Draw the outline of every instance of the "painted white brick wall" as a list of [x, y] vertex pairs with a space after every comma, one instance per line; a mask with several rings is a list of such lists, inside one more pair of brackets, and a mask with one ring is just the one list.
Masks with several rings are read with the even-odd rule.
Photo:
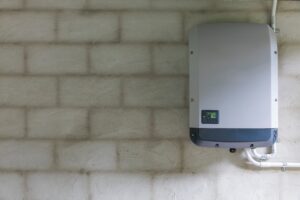
[[[190, 142], [188, 131], [188, 49], [187, 36], [192, 27], [199, 23], [234, 22], [268, 23], [270, 17], [270, 0], [68, 0], [0, 0], [0, 199], [7, 200], [155, 200], [241, 199], [288, 200], [300, 199], [300, 189], [298, 172], [270, 170], [266, 171], [256, 169], [248, 165], [242, 151], [232, 154], [222, 149], [199, 148]], [[299, 64], [300, 60], [299, 1], [283, 0], [279, 2], [278, 25], [280, 29], [279, 37], [279, 138], [280, 142], [277, 160], [299, 161], [300, 139], [299, 135], [300, 121], [300, 71]]]
[[53, 146], [50, 142], [28, 141], [14, 141], [11, 140], [7, 141], [0, 141], [0, 154], [1, 158], [0, 163], [0, 169], [13, 170], [41, 170], [50, 169], [53, 165], [53, 150], [54, 152]]
[[145, 74], [151, 72], [151, 52], [150, 48], [146, 45], [121, 45], [101, 45], [93, 47], [91, 51], [91, 65], [93, 73], [102, 74]]
[[216, 187], [215, 183], [218, 179], [216, 177], [210, 174], [197, 175], [195, 174], [181, 173], [183, 174], [169, 174], [159, 175], [154, 177], [153, 186], [153, 191], [154, 199], [175, 200], [173, 199], [180, 200], [184, 200], [188, 197], [191, 200], [195, 200], [204, 198], [207, 199], [216, 199], [217, 194], [216, 191]]
[[121, 22], [122, 22], [121, 26], [122, 40], [127, 41], [167, 41], [174, 42], [182, 40], [182, 17], [179, 13], [173, 12], [167, 12], [163, 13], [155, 12], [134, 12], [132, 13], [125, 13], [120, 17], [122, 18]]
[[50, 41], [54, 39], [55, 35], [55, 15], [50, 13], [46, 13], [24, 12], [15, 12], [11, 13], [7, 12], [0, 13], [0, 40], [6, 42], [41, 41]]
[[181, 166], [181, 160], [179, 148], [179, 144], [177, 142], [167, 141], [160, 141], [148, 142], [142, 141], [122, 142], [119, 147], [120, 161], [120, 165], [121, 169], [132, 171], [137, 170], [153, 170], [157, 171], [164, 170], [166, 171], [171, 170], [179, 170]]
[[188, 128], [188, 111], [185, 109], [158, 109], [154, 111], [154, 135], [159, 138], [188, 138], [189, 133]]
[[[138, 173], [133, 174], [121, 173], [123, 174], [116, 173], [111, 174], [91, 174], [91, 199], [94, 200], [102, 199], [119, 200], [129, 200], [127, 199], [136, 200], [151, 200], [151, 176], [147, 174]], [[126, 187], [123, 186], [126, 185]]]
[[48, 106], [55, 105], [57, 93], [56, 88], [57, 84], [55, 78], [41, 77], [30, 77], [0, 77], [0, 104], [6, 106]]
[[116, 41], [118, 38], [118, 30], [119, 28], [118, 23], [119, 23], [118, 19], [118, 15], [114, 14], [106, 13], [94, 13], [88, 14], [70, 13], [66, 14], [64, 13], [59, 15], [58, 26], [58, 36], [59, 40], [66, 41], [92, 41], [90, 42], [99, 41]]
[[38, 138], [55, 139], [62, 138], [60, 139], [69, 138], [86, 138], [88, 130], [87, 131], [88, 124], [87, 119], [88, 115], [86, 110], [82, 109], [35, 109], [29, 111], [27, 119], [28, 125], [28, 137], [33, 138]]
[[29, 199], [50, 200], [48, 199], [67, 200], [86, 200], [88, 197], [88, 183], [87, 176], [79, 174], [71, 173], [35, 173], [33, 174], [29, 174], [27, 180], [28, 193], [27, 195]]
[[3, 9], [15, 9], [22, 8], [23, 2], [22, 0], [2, 0], [0, 3], [0, 8]]
[[58, 156], [58, 164], [59, 168], [65, 169], [84, 170], [115, 170], [117, 161], [116, 144], [112, 142], [70, 142], [66, 143], [59, 143], [57, 152]]
[[154, 62], [154, 69], [157, 74], [188, 74], [188, 49], [186, 45], [156, 45], [154, 48], [153, 56]]
[[4, 109], [0, 109], [0, 137], [3, 138], [20, 138], [24, 137], [25, 133], [25, 114], [24, 110], [20, 109], [2, 108]]
[[69, 77], [61, 79], [60, 84], [61, 85], [60, 92], [60, 96], [62, 104], [68, 106], [114, 106], [119, 105], [121, 92], [120, 89], [120, 80], [116, 78], [110, 78], [112, 79], [107, 78], [87, 77]]
[[23, 63], [24, 57], [24, 49], [22, 46], [12, 45], [1, 45], [0, 52], [0, 72], [6, 74], [4, 73], [11, 74], [18, 74], [24, 72], [24, 61]]
[[46, 45], [42, 46], [33, 46], [28, 48], [28, 60], [27, 64], [29, 73], [36, 74], [67, 74], [74, 73], [72, 74], [84, 73], [88, 70], [86, 65], [87, 61], [87, 57], [86, 48], [81, 46], [64, 46], [54, 45], [52, 46]]
[[25, 187], [24, 188], [25, 178], [21, 174], [11, 173], [0, 173], [0, 199], [11, 200], [22, 200], [24, 199], [24, 195]]
[[91, 115], [91, 133], [93, 138], [120, 139], [132, 138], [130, 139], [138, 138], [149, 138], [151, 135], [151, 113], [149, 109], [102, 109], [94, 111]]
[[26, 3], [26, 7], [29, 8], [33, 8], [50, 9], [79, 9], [84, 8], [85, 4], [85, 0], [27, 0]]
[[89, 8], [94, 9], [134, 9], [141, 8], [139, 9], [150, 7], [151, 0], [108, 0], [90, 0], [89, 3]]
[[160, 106], [184, 106], [185, 97], [184, 89], [185, 91], [185, 81], [180, 78], [127, 78], [124, 82], [124, 96], [125, 94], [124, 101], [125, 105], [132, 106], [153, 106], [151, 107]]

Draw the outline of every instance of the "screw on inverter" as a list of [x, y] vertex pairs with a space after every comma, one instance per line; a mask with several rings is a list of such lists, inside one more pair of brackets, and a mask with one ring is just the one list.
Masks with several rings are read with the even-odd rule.
[[230, 148], [229, 151], [231, 153], [235, 153], [236, 151], [236, 149], [234, 148]]

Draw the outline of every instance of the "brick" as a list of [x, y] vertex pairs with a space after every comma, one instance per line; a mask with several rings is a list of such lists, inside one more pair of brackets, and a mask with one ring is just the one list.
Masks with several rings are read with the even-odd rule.
[[127, 41], [175, 41], [180, 41], [182, 38], [182, 18], [180, 14], [175, 12], [163, 12], [165, 13], [157, 12], [149, 12], [145, 13], [139, 12], [132, 12], [130, 13], [126, 13], [122, 15], [122, 40]]
[[43, 46], [33, 46], [28, 49], [28, 63], [29, 73], [36, 74], [51, 74], [74, 73], [85, 73], [87, 70], [86, 62], [87, 64], [87, 53], [85, 47], [76, 46], [70, 45], [67, 46], [63, 45], [47, 45]]
[[217, 9], [224, 10], [260, 10], [271, 9], [272, 1], [270, 0], [230, 0], [217, 0], [215, 3]]
[[15, 141], [0, 141], [0, 169], [19, 170], [39, 170], [48, 169], [52, 166], [53, 162], [53, 145], [47, 142]]
[[111, 142], [68, 142], [66, 143], [60, 143], [58, 147], [58, 163], [59, 167], [63, 169], [84, 170], [112, 170], [116, 169], [117, 156], [116, 149], [116, 145]]
[[186, 109], [162, 109], [158, 110], [155, 110], [154, 115], [154, 135], [159, 138], [188, 138], [189, 136], [188, 117], [188, 113]]
[[[264, 170], [260, 172], [248, 170], [237, 170], [230, 173], [224, 173], [220, 172], [217, 182], [217, 199], [227, 200], [238, 199], [242, 196], [246, 200], [260, 199], [273, 200], [279, 200], [279, 195], [280, 191], [279, 184], [279, 173], [269, 172]], [[248, 188], [256, 188], [253, 190]], [[234, 192], [230, 192], [229, 196], [229, 190]]]
[[288, 197], [289, 200], [297, 200], [300, 198], [300, 194], [299, 173], [291, 171], [288, 173], [282, 173], [280, 183], [281, 181], [280, 195], [280, 199], [284, 199]]
[[181, 45], [159, 45], [154, 47], [154, 69], [157, 74], [187, 74], [188, 72], [188, 50], [187, 46]]
[[112, 174], [91, 174], [91, 194], [92, 200], [102, 199], [119, 200], [151, 200], [151, 176], [144, 174], [140, 173], [128, 174], [125, 173], [121, 174], [116, 173]]
[[93, 9], [125, 9], [142, 8], [148, 8], [150, 5], [150, 1], [152, 0], [90, 0], [90, 8]]
[[125, 96], [124, 99], [125, 105], [132, 106], [164, 106], [168, 107], [173, 106], [184, 106], [184, 101], [185, 95], [184, 97], [185, 84], [183, 79], [179, 78], [134, 78], [136, 79], [130, 78], [132, 79], [126, 79], [124, 83], [124, 91]]
[[279, 54], [279, 59], [280, 73], [286, 75], [298, 75], [300, 74], [300, 70], [298, 68], [298, 64], [300, 61], [299, 55], [300, 51], [300, 45], [296, 45], [292, 44], [293, 45], [282, 45], [284, 46], [280, 47]]
[[184, 170], [188, 172], [200, 171], [207, 174], [215, 173], [216, 171], [216, 165], [220, 164], [219, 163], [218, 160], [219, 158], [216, 149], [212, 148], [201, 148], [197, 146], [190, 141], [184, 143], [184, 156], [183, 154], [184, 159], [183, 160]]
[[242, 168], [247, 168], [247, 162], [241, 162], [241, 157], [239, 153], [235, 154], [234, 155], [223, 149], [209, 148], [202, 148], [192, 143], [192, 141], [186, 141], [183, 146], [184, 150], [183, 151], [183, 171], [188, 172], [206, 174], [216, 174], [220, 172], [231, 173], [235, 171], [239, 171]]
[[88, 200], [87, 181], [87, 176], [73, 173], [36, 173], [34, 174], [30, 174], [27, 181], [28, 187], [28, 198], [31, 199], [47, 200], [51, 199], [62, 200]]
[[0, 80], [0, 104], [4, 105], [21, 106], [45, 106], [54, 105], [56, 101], [56, 84], [55, 79], [51, 78], [31, 77], [2, 77]]
[[153, 185], [153, 192], [154, 200], [158, 200], [162, 199], [167, 200], [182, 199], [189, 199], [193, 200], [198, 199], [216, 199], [216, 190], [215, 179], [213, 175], [209, 174], [189, 174], [186, 173], [182, 174], [177, 174], [159, 175], [154, 177]]
[[297, 12], [279, 12], [277, 16], [277, 26], [280, 30], [279, 38], [281, 43], [286, 42], [291, 42], [289, 43], [295, 42], [299, 42], [300, 34], [300, 30], [297, 28], [300, 26], [300, 22], [298, 19], [300, 18], [300, 14], [297, 10]]
[[298, 11], [300, 9], [300, 5], [299, 2], [295, 1], [281, 1], [278, 5], [278, 10], [281, 11]]
[[181, 150], [179, 144], [175, 142], [165, 141], [156, 141], [151, 142], [141, 141], [134, 141], [130, 142], [125, 142], [121, 143], [119, 149], [120, 159], [120, 163], [121, 169], [128, 170], [152, 170], [157, 171], [178, 170], [180, 167], [180, 152]]
[[[284, 140], [277, 143], [277, 148], [278, 150], [275, 157], [271, 160], [274, 161], [275, 161], [284, 162], [282, 161], [289, 162], [299, 162], [300, 156], [298, 152], [299, 150], [299, 145], [298, 141], [288, 140]], [[281, 138], [281, 134], [286, 134], [284, 133], [279, 133], [279, 138]]]
[[1, 0], [0, 3], [0, 8], [13, 9], [21, 8], [23, 4], [22, 0]]
[[104, 13], [98, 14], [100, 13], [88, 14], [70, 13], [68, 14], [63, 14], [59, 16], [58, 31], [58, 39], [66, 41], [116, 41], [118, 38], [118, 33], [119, 25], [118, 16], [113, 14], [108, 13]]
[[300, 105], [300, 81], [297, 77], [287, 76], [281, 76], [279, 79], [279, 106], [282, 108], [288, 108], [286, 107], [292, 108], [299, 107]]
[[63, 105], [80, 106], [114, 106], [119, 105], [120, 101], [120, 80], [115, 78], [102, 78], [90, 77], [80, 78], [75, 77], [73, 78], [65, 78], [61, 79], [61, 86], [60, 95], [61, 101]]
[[24, 198], [24, 179], [21, 175], [13, 173], [1, 173], [0, 176], [0, 199], [11, 200], [23, 200]]
[[0, 73], [20, 73], [24, 72], [24, 50], [22, 46], [8, 45], [1, 45], [0, 50]]
[[0, 13], [0, 41], [9, 42], [15, 42], [22, 41], [26, 42], [31, 41], [50, 41], [54, 39], [54, 15], [49, 13], [41, 13], [19, 12], [15, 12], [11, 13]]
[[280, 140], [288, 141], [292, 142], [292, 141], [296, 142], [300, 142], [299, 127], [300, 129], [300, 110], [295, 108], [287, 109], [282, 108], [280, 109], [279, 110], [279, 136]]
[[146, 73], [150, 72], [151, 62], [151, 54], [149, 46], [139, 45], [123, 45], [117, 45], [102, 45], [92, 48], [91, 55], [91, 59], [92, 71], [96, 73], [105, 74], [131, 74]]
[[28, 114], [28, 137], [33, 138], [46, 138], [50, 139], [63, 138], [61, 139], [68, 138], [83, 138], [87, 137], [87, 111], [83, 109], [33, 109]]
[[0, 109], [0, 137], [5, 138], [19, 138], [24, 136], [25, 134], [25, 115], [23, 110], [19, 109], [10, 109], [6, 108], [8, 109]]
[[26, 3], [26, 7], [31, 8], [35, 8], [52, 9], [79, 9], [84, 8], [85, 4], [85, 0], [27, 0]]
[[234, 11], [231, 11], [227, 12], [219, 12], [199, 13], [189, 13], [185, 15], [185, 31], [188, 36], [188, 32], [195, 26], [199, 24], [208, 23], [218, 23], [227, 22], [231, 23], [232, 22], [253, 23], [267, 23], [269, 15], [267, 13], [263, 12], [248, 12]]
[[102, 109], [96, 111], [92, 113], [91, 118], [91, 130], [93, 138], [120, 139], [129, 138], [146, 138], [150, 136], [151, 115], [149, 110], [139, 109]]
[[154, 8], [175, 9], [184, 9], [191, 10], [208, 9], [212, 8], [214, 2], [209, 0], [204, 0], [200, 1], [196, 0], [187, 0], [183, 1], [171, 0], [153, 0], [152, 3], [152, 4]]

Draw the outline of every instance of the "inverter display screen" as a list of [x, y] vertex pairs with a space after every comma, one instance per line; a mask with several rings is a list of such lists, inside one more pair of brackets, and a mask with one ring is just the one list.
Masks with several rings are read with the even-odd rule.
[[202, 110], [201, 115], [202, 115], [201, 120], [202, 124], [218, 124], [219, 122], [219, 111], [217, 110]]

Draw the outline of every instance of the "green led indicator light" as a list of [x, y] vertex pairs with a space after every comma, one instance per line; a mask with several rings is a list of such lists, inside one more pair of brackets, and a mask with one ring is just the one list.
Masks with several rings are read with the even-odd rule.
[[211, 113], [207, 113], [209, 114], [211, 119], [216, 119], [217, 117], [217, 113], [215, 112], [209, 112]]

